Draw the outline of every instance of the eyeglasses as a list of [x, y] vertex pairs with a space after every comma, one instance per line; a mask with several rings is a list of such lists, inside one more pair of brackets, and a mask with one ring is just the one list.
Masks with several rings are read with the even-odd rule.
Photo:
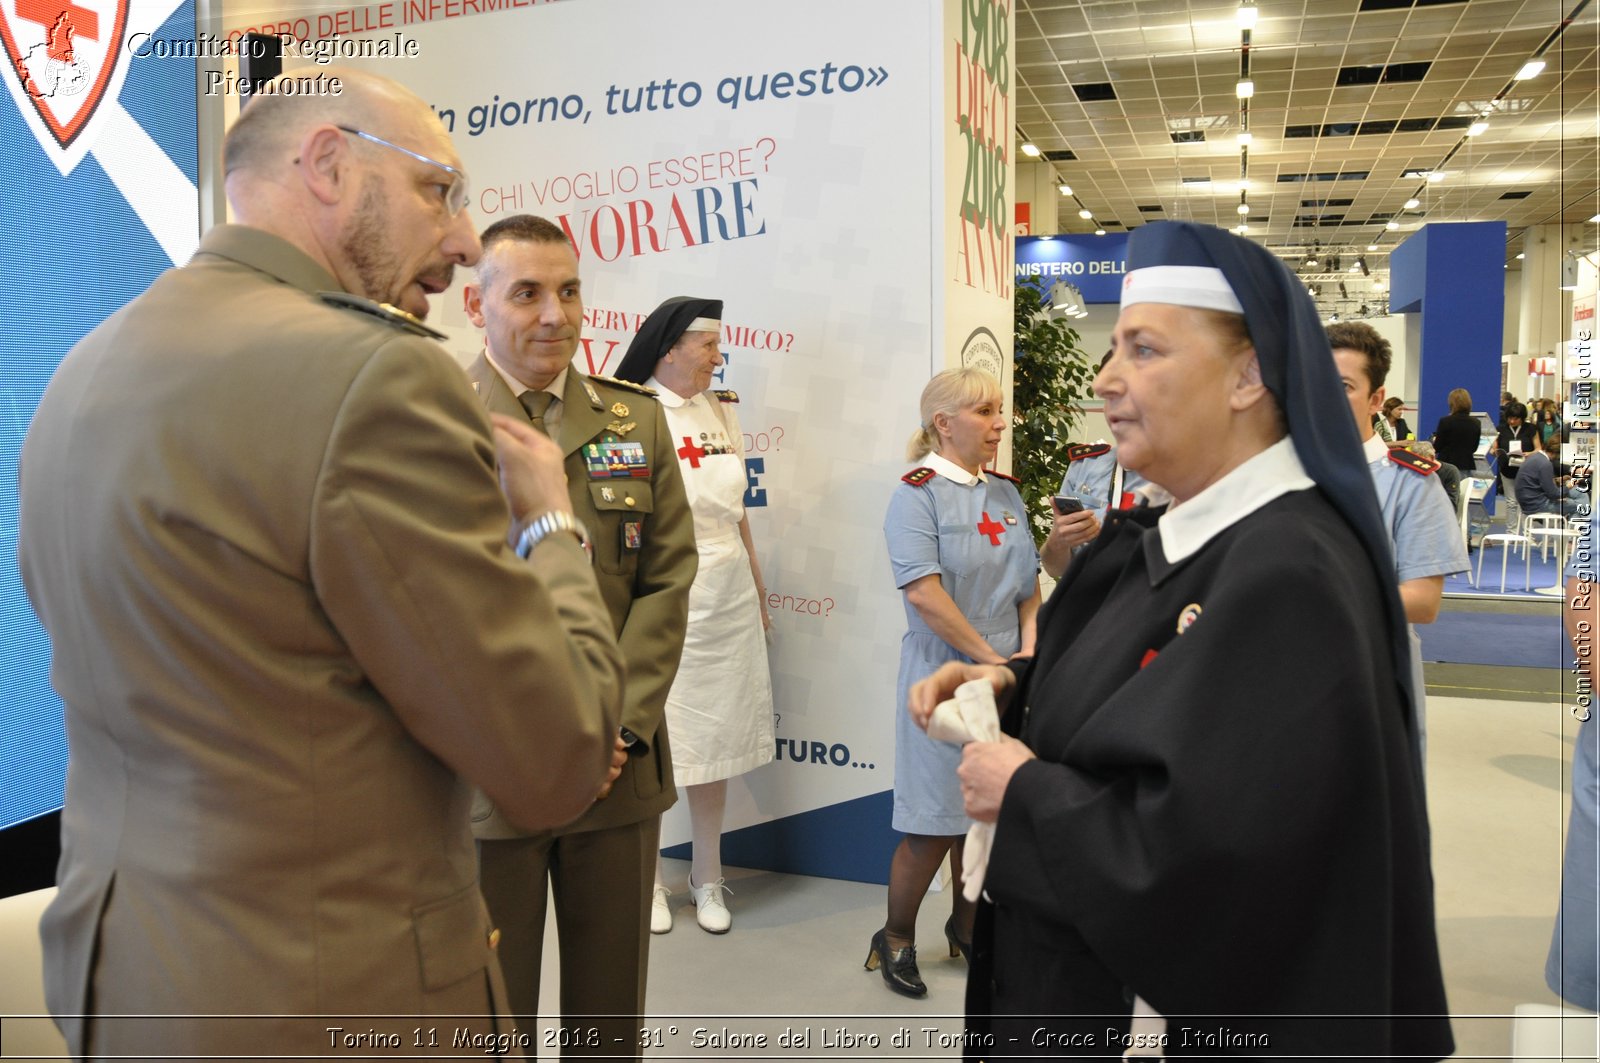
[[419, 161], [435, 167], [448, 173], [452, 179], [446, 190], [445, 203], [448, 212], [453, 218], [465, 207], [470, 193], [467, 175], [461, 170], [362, 130], [338, 125], [341, 131], [397, 151]]

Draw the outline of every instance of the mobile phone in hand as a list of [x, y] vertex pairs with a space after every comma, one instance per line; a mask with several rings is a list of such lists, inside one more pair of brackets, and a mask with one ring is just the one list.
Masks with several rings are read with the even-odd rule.
[[1058, 514], [1065, 515], [1081, 511], [1084, 507], [1082, 501], [1075, 496], [1067, 495], [1054, 495], [1051, 501]]

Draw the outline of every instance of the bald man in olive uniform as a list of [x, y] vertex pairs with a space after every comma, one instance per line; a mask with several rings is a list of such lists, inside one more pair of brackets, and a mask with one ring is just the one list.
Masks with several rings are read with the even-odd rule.
[[469, 813], [474, 783], [524, 828], [550, 828], [580, 815], [603, 789], [620, 712], [622, 675], [611, 626], [573, 522], [558, 450], [523, 422], [490, 423], [454, 361], [420, 320], [433, 294], [480, 254], [458, 156], [423, 100], [383, 79], [340, 71], [338, 96], [257, 95], [225, 140], [226, 191], [239, 223], [212, 228], [189, 265], [169, 271], [70, 351], [44, 394], [22, 451], [20, 560], [27, 591], [53, 642], [52, 680], [64, 703], [70, 754], [57, 894], [41, 921], [47, 1003], [75, 1056], [190, 1058], [449, 1052], [457, 1028], [481, 1042], [511, 1033], [491, 922], [480, 894]]
[[586, 376], [572, 364], [582, 322], [581, 286], [575, 252], [561, 228], [542, 218], [519, 214], [497, 222], [481, 235], [485, 254], [465, 292], [466, 314], [485, 334], [485, 352], [468, 368], [469, 377], [488, 411], [530, 420], [558, 442], [565, 458], [571, 505], [592, 533], [596, 576], [610, 612], [627, 674], [622, 735], [630, 757], [610, 795], [574, 823], [550, 833], [529, 835], [502, 822], [487, 805], [475, 811], [485, 897], [504, 938], [500, 951], [512, 1003], [519, 1015], [537, 1013], [547, 893], [554, 892], [560, 947], [560, 1000], [564, 1024], [563, 1055], [635, 1055], [646, 987], [649, 908], [659, 845], [659, 817], [676, 799], [664, 720], [665, 702], [682, 653], [690, 590], [698, 566], [692, 518], [667, 423], [653, 392], [639, 385]]

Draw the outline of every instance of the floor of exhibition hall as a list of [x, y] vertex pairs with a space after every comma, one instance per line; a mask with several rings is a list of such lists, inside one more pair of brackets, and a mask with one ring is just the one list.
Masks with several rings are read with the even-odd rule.
[[[1575, 723], [1563, 702], [1563, 670], [1499, 665], [1429, 663], [1425, 669], [1428, 688], [1428, 777], [1439, 936], [1460, 1059], [1505, 1058], [1511, 1051], [1512, 1010], [1522, 1003], [1560, 1004], [1542, 981], [1556, 903]], [[862, 966], [871, 935], [883, 923], [884, 887], [735, 868], [726, 869], [734, 928], [718, 937], [699, 930], [683, 886], [689, 865], [682, 861], [665, 862], [675, 919], [673, 932], [653, 938], [648, 1001], [655, 1056], [738, 1057], [738, 1038], [765, 1032], [766, 1044], [749, 1055], [940, 1056], [956, 1055], [966, 965], [948, 957], [941, 928], [949, 910], [948, 895], [930, 894], [919, 918], [920, 968], [930, 992], [922, 1001], [897, 996]], [[1559, 617], [1559, 601], [1481, 601], [1446, 599], [1443, 616]], [[558, 1009], [553, 921], [549, 931], [541, 1012]], [[787, 1028], [812, 1038], [803, 1050], [783, 1052], [777, 1041]], [[891, 1047], [891, 1037], [909, 1028], [910, 1046]]]

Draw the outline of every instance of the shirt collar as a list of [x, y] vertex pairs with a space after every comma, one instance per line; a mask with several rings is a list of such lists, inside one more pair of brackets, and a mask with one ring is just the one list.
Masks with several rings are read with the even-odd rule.
[[[486, 347], [485, 352], [486, 360], [499, 375], [514, 397], [520, 399], [523, 394], [535, 390], [523, 383], [501, 366], [490, 351]], [[545, 388], [539, 389], [550, 393], [559, 401], [563, 396], [566, 378], [570, 368], [565, 366]]]
[[966, 469], [936, 453], [931, 452], [922, 459], [922, 464], [933, 469], [936, 473], [964, 486], [968, 486], [983, 482], [985, 478], [981, 471], [976, 474], [970, 473]]
[[1379, 436], [1375, 431], [1363, 444], [1367, 464], [1375, 464], [1387, 458], [1389, 447], [1388, 443]]
[[1315, 486], [1294, 450], [1292, 439], [1288, 436], [1245, 462], [1187, 501], [1173, 506], [1160, 518], [1158, 526], [1163, 554], [1169, 564], [1176, 564], [1195, 554], [1212, 539], [1240, 520], [1285, 494]]

